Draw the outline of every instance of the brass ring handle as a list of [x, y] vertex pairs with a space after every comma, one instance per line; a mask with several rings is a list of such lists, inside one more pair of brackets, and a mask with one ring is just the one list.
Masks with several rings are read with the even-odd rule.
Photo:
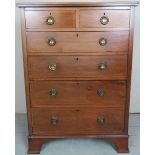
[[98, 65], [98, 67], [100, 70], [105, 70], [107, 67], [107, 63], [105, 62], [101, 63]]
[[97, 94], [102, 97], [103, 96], [105, 95], [105, 90], [102, 88], [101, 88], [97, 90]]
[[49, 25], [53, 25], [55, 22], [54, 18], [51, 16], [50, 16], [46, 19], [46, 23]]
[[103, 38], [102, 37], [99, 41], [99, 43], [101, 46], [105, 46], [107, 43], [107, 39]]
[[57, 90], [53, 88], [50, 90], [50, 96], [57, 96]]
[[97, 123], [100, 125], [104, 125], [105, 121], [105, 120], [104, 116], [98, 116], [97, 119]]
[[55, 46], [56, 44], [56, 40], [54, 38], [50, 38], [49, 40], [48, 38], [48, 45], [51, 46]]
[[51, 123], [52, 125], [56, 125], [59, 121], [58, 117], [54, 116], [51, 118]]
[[106, 16], [102, 16], [100, 19], [101, 24], [104, 25], [108, 24], [109, 20], [110, 19]]
[[49, 64], [49, 68], [51, 71], [55, 71], [56, 69], [56, 64], [54, 62], [53, 64]]

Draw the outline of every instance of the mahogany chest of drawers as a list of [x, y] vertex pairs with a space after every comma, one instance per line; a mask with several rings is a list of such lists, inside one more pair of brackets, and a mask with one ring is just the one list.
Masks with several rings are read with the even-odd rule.
[[39, 153], [43, 143], [47, 142], [53, 139], [62, 138], [78, 138], [82, 137], [93, 138], [100, 138], [109, 141], [115, 145], [117, 152], [128, 152], [128, 119], [130, 92], [132, 57], [134, 18], [134, 8], [138, 2], [126, 2], [105, 2], [101, 3], [89, 2], [70, 3], [64, 2], [60, 3], [23, 3], [17, 4], [21, 9], [22, 38], [23, 44], [24, 69], [25, 73], [25, 82], [27, 101], [27, 106], [29, 134], [28, 140], [29, 146], [28, 153]]

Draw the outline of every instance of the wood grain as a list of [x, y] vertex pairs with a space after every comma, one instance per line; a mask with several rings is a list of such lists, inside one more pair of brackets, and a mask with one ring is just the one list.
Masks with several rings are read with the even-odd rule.
[[[29, 71], [29, 78], [32, 80], [37, 79], [47, 79], [68, 77], [74, 77], [78, 78], [83, 77], [87, 77], [92, 78], [90, 77], [103, 78], [109, 80], [114, 77], [117, 79], [124, 77], [124, 79], [126, 79], [127, 71], [127, 57], [126, 55], [122, 55], [116, 56], [112, 55], [114, 56], [30, 56], [28, 57]], [[49, 68], [49, 65], [53, 63], [57, 65], [56, 70], [52, 72]], [[107, 65], [108, 66], [104, 70], [100, 70], [98, 66], [102, 63], [106, 63]]]
[[29, 84], [28, 70], [27, 57], [28, 57], [27, 54], [26, 38], [25, 25], [25, 17], [24, 10], [25, 9], [21, 8], [21, 31], [22, 39], [23, 59], [24, 75], [25, 85], [26, 101], [27, 112], [28, 126], [28, 130], [30, 135], [32, 134], [31, 115], [30, 100]]
[[[93, 10], [100, 9], [105, 10], [103, 9], [108, 10], [129, 10], [132, 8], [129, 6], [114, 6], [116, 7], [110, 6], [99, 6], [101, 7], [95, 6], [88, 6], [90, 7], [80, 6], [77, 7], [73, 6], [67, 6], [69, 7], [65, 6], [67, 7], [59, 7], [60, 8], [64, 10], [71, 10], [75, 9], [82, 10]], [[31, 10], [36, 11], [47, 11], [51, 10], [51, 8], [53, 9], [52, 10], [58, 9], [58, 7], [30, 7], [25, 7], [25, 11], [30, 11], [28, 10], [33, 11]]]
[[[114, 134], [119, 134], [123, 133], [124, 123], [124, 108], [94, 108], [92, 109], [88, 107], [86, 108], [66, 108], [60, 107], [62, 108], [33, 108], [32, 110], [33, 132], [34, 135], [59, 135], [63, 136], [68, 135], [74, 135], [81, 134], [85, 135], [96, 134], [96, 135], [103, 134], [109, 134], [107, 133]], [[96, 120], [99, 115], [103, 115], [105, 117], [105, 121], [104, 125], [99, 125]], [[51, 117], [55, 115], [59, 119], [57, 124], [52, 126], [51, 121]]]
[[[80, 27], [89, 28], [93, 27], [97, 27], [99, 28], [103, 27], [114, 28], [112, 27], [119, 28], [125, 28], [129, 27], [129, 18], [130, 10], [113, 10], [97, 9], [99, 10], [95, 9], [97, 10], [81, 10], [80, 13]], [[100, 19], [102, 16], [106, 16], [110, 19], [109, 20], [108, 24], [104, 25], [101, 24]], [[121, 17], [121, 21], [120, 19]]]
[[131, 83], [131, 79], [132, 67], [132, 63], [133, 47], [133, 43], [134, 27], [134, 16], [135, 8], [133, 7], [131, 7], [130, 18], [130, 29], [129, 42], [129, 46], [128, 57], [128, 61], [127, 59], [128, 64], [127, 67], [128, 65], [127, 74], [128, 75], [127, 78], [128, 76], [127, 81], [127, 101], [125, 111], [125, 129], [124, 129], [127, 135], [128, 131], [128, 127], [129, 115], [130, 99]]
[[108, 138], [107, 140], [112, 143], [115, 148], [118, 154], [119, 153], [129, 153], [128, 142], [128, 137], [121, 137], [117, 138]]
[[42, 144], [49, 142], [51, 139], [47, 138], [31, 138], [29, 135], [28, 140], [28, 154], [40, 154], [40, 149], [41, 151]]
[[25, 2], [17, 3], [15, 4], [19, 7], [26, 7], [24, 8], [31, 7], [59, 7], [57, 6], [61, 7], [76, 6], [74, 7], [85, 6], [89, 7], [92, 6], [97, 6], [101, 7], [102, 6], [107, 7], [105, 6], [112, 7], [110, 6], [114, 7], [123, 6], [123, 7], [130, 6], [137, 6], [139, 3], [139, 1], [131, 0], [117, 1], [113, 1], [105, 0], [102, 2], [93, 1], [89, 2]]
[[[86, 53], [95, 52], [103, 52], [101, 53], [108, 52], [112, 52], [117, 51], [127, 53], [128, 49], [128, 36], [129, 32], [127, 31], [120, 31], [118, 32], [27, 32], [27, 43], [28, 51], [31, 52], [55, 52], [59, 53], [78, 52], [88, 52]], [[48, 43], [48, 39], [49, 39], [53, 37], [56, 41], [56, 45], [54, 46], [49, 46]], [[105, 46], [101, 46], [98, 41], [102, 38], [104, 38], [107, 40], [107, 44]]]
[[[31, 101], [31, 106], [34, 107], [59, 107], [64, 106], [73, 107], [84, 106], [95, 107], [99, 106], [106, 107], [116, 107], [125, 106], [126, 100], [126, 82], [124, 81], [41, 81], [43, 82], [38, 81], [34, 81], [30, 83]], [[104, 90], [105, 94], [104, 96], [99, 96], [97, 93], [98, 89], [102, 89], [101, 88]], [[56, 89], [57, 91], [57, 95], [55, 96], [50, 96], [50, 90], [52, 89]]]
[[[76, 10], [69, 10], [57, 9], [53, 10], [51, 7], [51, 10], [45, 11], [25, 11], [26, 24], [26, 28], [50, 28], [48, 29], [57, 28], [72, 28], [76, 27]], [[54, 18], [55, 22], [53, 25], [49, 25], [46, 23], [46, 19], [51, 15]]]
[[[53, 29], [49, 28], [47, 29], [48, 28], [43, 29], [45, 28], [40, 28], [26, 29], [27, 32], [102, 32], [100, 31], [105, 32], [110, 32], [108, 31], [112, 32], [115, 31], [113, 32], [120, 31], [129, 31], [129, 27], [127, 28], [118, 28], [112, 27], [114, 28], [110, 27], [112, 28], [105, 27], [104, 29], [104, 27], [98, 28], [83, 28], [77, 27], [75, 28], [51, 28]], [[77, 24], [78, 26], [78, 23]]]
[[[56, 138], [100, 138], [109, 141], [114, 144], [117, 152], [128, 152], [128, 120], [130, 96], [132, 57], [134, 22], [134, 6], [138, 5], [137, 1], [109, 2], [110, 1], [98, 2], [68, 2], [18, 3], [17, 6], [21, 7], [22, 39], [23, 46], [24, 68], [27, 106], [29, 133], [29, 146], [28, 153], [40, 153], [42, 144]], [[46, 25], [46, 19], [50, 14], [54, 17], [55, 21], [54, 25]], [[108, 16], [110, 22], [106, 25], [101, 25], [100, 19], [103, 15]], [[97, 124], [97, 116], [105, 116], [105, 121], [103, 125]], [[57, 116], [59, 121], [55, 126], [51, 124], [51, 116]], [[99, 39], [103, 37], [108, 40], [105, 46], [99, 46]], [[52, 47], [47, 44], [49, 38], [54, 38], [56, 41], [56, 45]], [[55, 88], [58, 93], [54, 97], [49, 95], [50, 88]], [[55, 71], [50, 71], [48, 65], [55, 62], [57, 66]], [[98, 96], [97, 91], [100, 87], [106, 91], [104, 96]], [[99, 70], [99, 63], [106, 63], [108, 67], [104, 70]]]

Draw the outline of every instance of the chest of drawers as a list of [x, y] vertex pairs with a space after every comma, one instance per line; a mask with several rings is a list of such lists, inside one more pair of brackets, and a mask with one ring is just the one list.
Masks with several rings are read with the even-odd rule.
[[128, 152], [128, 119], [130, 92], [132, 57], [134, 18], [134, 7], [139, 3], [128, 1], [123, 2], [104, 2], [100, 3], [94, 2], [69, 3], [65, 2], [60, 3], [21, 3], [17, 4], [21, 9], [22, 38], [23, 44], [24, 69], [25, 73], [25, 82], [27, 101], [27, 109], [29, 133], [28, 142], [29, 146], [28, 153], [40, 153], [41, 145], [53, 139], [64, 138], [98, 138], [110, 141], [115, 147], [118, 152]]

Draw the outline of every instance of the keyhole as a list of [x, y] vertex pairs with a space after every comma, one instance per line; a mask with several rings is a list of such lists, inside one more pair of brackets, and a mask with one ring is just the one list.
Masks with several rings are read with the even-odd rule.
[[78, 112], [81, 110], [77, 109], [74, 111]]
[[77, 32], [76, 36], [79, 37], [79, 34]]
[[89, 85], [87, 88], [88, 91], [92, 89], [91, 85], [90, 87]]
[[76, 60], [78, 61], [79, 59], [77, 56]]
[[50, 14], [51, 16], [51, 11]]
[[104, 14], [105, 16], [105, 13]]

